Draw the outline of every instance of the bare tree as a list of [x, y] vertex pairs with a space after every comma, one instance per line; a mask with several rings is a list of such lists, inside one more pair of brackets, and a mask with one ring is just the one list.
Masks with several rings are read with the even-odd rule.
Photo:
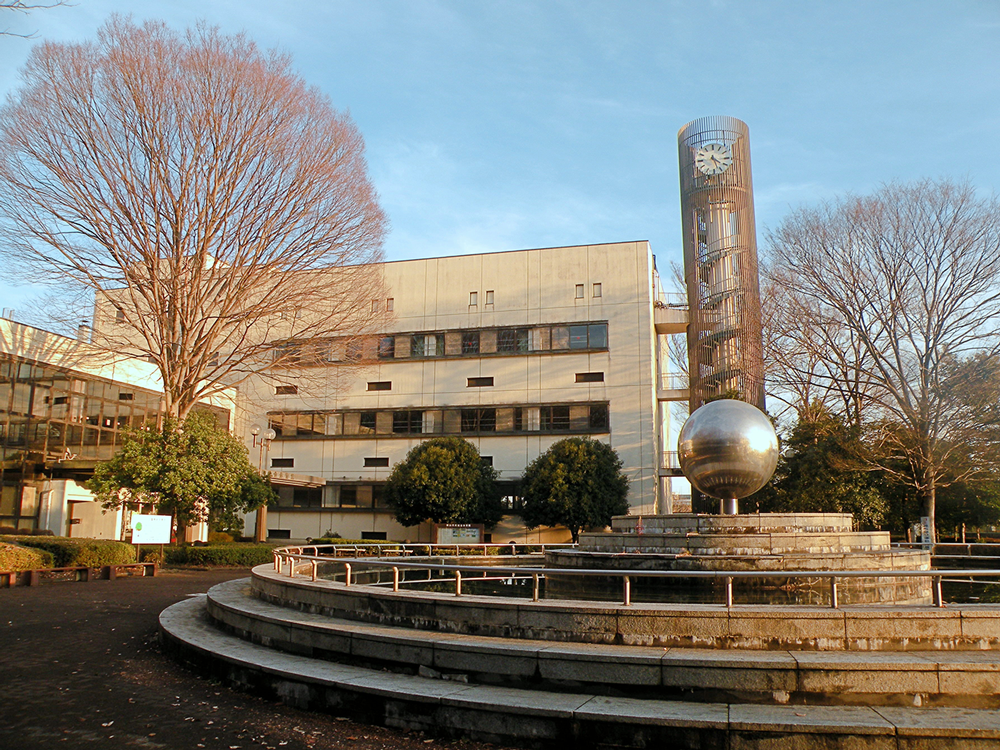
[[157, 21], [136, 26], [127, 18], [111, 17], [92, 44], [38, 44], [23, 70], [23, 86], [0, 112], [0, 238], [9, 271], [68, 293], [84, 289], [94, 295], [94, 343], [144, 356], [160, 368], [168, 413], [183, 420], [194, 403], [248, 378], [323, 357], [333, 342], [383, 325], [385, 292], [378, 260], [387, 223], [367, 174], [362, 137], [349, 117], [333, 109], [326, 98], [295, 74], [286, 55], [262, 51], [243, 35], [227, 36], [202, 25], [179, 36]]
[[970, 463], [956, 471], [950, 464], [976, 428], [955, 396], [954, 363], [976, 356], [990, 358], [1000, 352], [1000, 208], [997, 199], [979, 199], [970, 185], [925, 181], [908, 185], [890, 184], [868, 197], [851, 197], [817, 209], [798, 210], [769, 235], [770, 255], [768, 270], [770, 281], [788, 293], [776, 302], [785, 327], [778, 341], [791, 381], [841, 398], [840, 413], [863, 421], [877, 448], [871, 463], [912, 485], [919, 494], [933, 526], [937, 488], [949, 481], [966, 480], [982, 467]]

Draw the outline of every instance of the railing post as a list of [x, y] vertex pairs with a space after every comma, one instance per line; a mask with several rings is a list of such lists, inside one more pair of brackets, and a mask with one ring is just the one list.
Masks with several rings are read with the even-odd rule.
[[533, 583], [533, 592], [532, 601], [539, 601], [540, 595], [540, 578], [538, 573], [532, 573]]
[[289, 557], [289, 567], [288, 576], [292, 579], [295, 575], [295, 558], [290, 556]]
[[835, 576], [831, 576], [830, 579], [831, 607], [835, 609], [839, 607], [838, 594], [838, 587], [837, 580]]
[[733, 607], [733, 576], [726, 576], [724, 580], [725, 600], [725, 605], [728, 610]]
[[393, 574], [393, 592], [399, 592], [399, 569], [397, 566], [393, 566], [392, 570]]
[[623, 602], [624, 606], [631, 606], [631, 581], [629, 576], [625, 575], [623, 578]]
[[460, 570], [455, 570], [455, 596], [462, 596], [462, 574]]
[[283, 559], [281, 555], [275, 553], [274, 558], [274, 571], [280, 574]]
[[351, 563], [344, 563], [345, 571], [345, 586], [351, 586]]
[[941, 608], [946, 607], [943, 599], [942, 584], [942, 580], [940, 576], [933, 576], [933, 601], [935, 606]]
[[316, 560], [311, 561], [311, 566], [312, 580], [313, 582], [317, 581], [318, 563]]

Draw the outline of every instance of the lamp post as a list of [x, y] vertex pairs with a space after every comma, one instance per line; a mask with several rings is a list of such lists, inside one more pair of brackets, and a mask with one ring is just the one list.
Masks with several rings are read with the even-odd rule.
[[[258, 472], [263, 474], [263, 465], [264, 457], [270, 446], [271, 441], [276, 437], [276, 432], [270, 428], [262, 434], [262, 427], [255, 423], [249, 428], [253, 439], [253, 447], [259, 448], [258, 459]], [[255, 542], [265, 542], [267, 537], [266, 527], [267, 523], [267, 508], [266, 504], [258, 508], [256, 514]]]

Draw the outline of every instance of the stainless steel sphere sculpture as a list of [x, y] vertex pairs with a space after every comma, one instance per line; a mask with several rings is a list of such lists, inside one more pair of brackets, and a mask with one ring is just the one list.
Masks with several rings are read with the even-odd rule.
[[697, 409], [683, 425], [678, 440], [679, 461], [682, 470], [693, 486], [703, 493], [721, 499], [721, 513], [735, 515], [738, 511], [738, 499], [752, 494], [764, 486], [771, 477], [776, 467], [778, 455], [778, 443], [775, 431], [768, 417], [753, 405], [741, 401], [728, 399], [710, 402]]

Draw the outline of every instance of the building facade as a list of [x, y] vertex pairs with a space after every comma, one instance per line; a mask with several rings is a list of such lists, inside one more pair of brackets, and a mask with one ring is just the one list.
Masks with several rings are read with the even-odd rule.
[[[342, 537], [429, 540], [430, 528], [401, 528], [382, 501], [380, 489], [393, 467], [422, 439], [451, 434], [470, 440], [499, 473], [512, 511], [517, 508], [517, 482], [528, 463], [566, 436], [586, 436], [606, 442], [620, 454], [630, 483], [629, 502], [634, 513], [654, 513], [659, 507], [667, 410], [661, 407], [663, 362], [659, 333], [681, 332], [684, 325], [665, 326], [654, 259], [646, 241], [387, 262], [383, 265], [388, 296], [370, 303], [390, 311], [394, 321], [381, 335], [359, 340], [309, 345], [309, 356], [279, 379], [284, 384], [258, 383], [242, 392], [245, 424], [267, 425], [276, 435], [262, 445], [248, 434], [252, 453], [269, 472], [282, 500], [268, 512], [268, 537], [299, 539], [337, 533]], [[496, 529], [494, 539], [539, 540], [539, 532], [527, 533], [515, 523]]]

